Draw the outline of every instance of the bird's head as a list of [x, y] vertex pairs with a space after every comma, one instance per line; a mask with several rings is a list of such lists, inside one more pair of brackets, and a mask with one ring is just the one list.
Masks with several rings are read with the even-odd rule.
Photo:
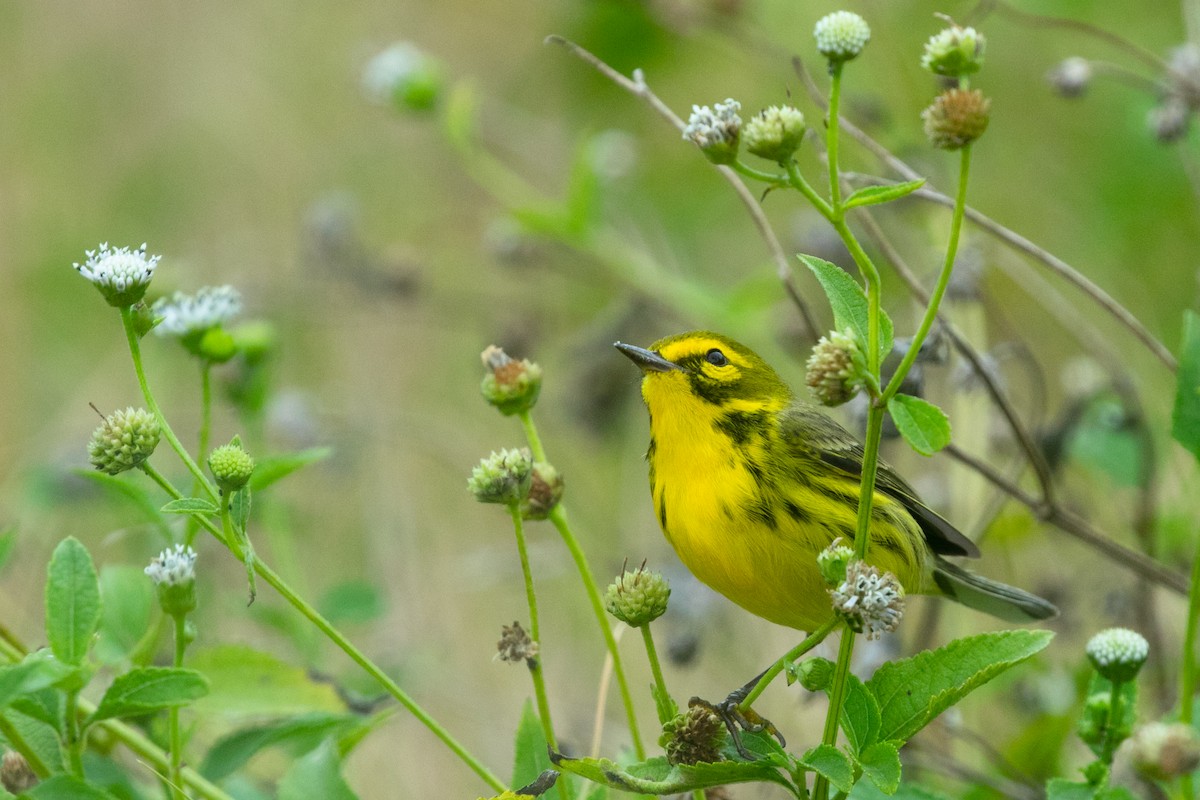
[[690, 402], [718, 406], [722, 410], [758, 410], [765, 407], [774, 410], [786, 406], [792, 399], [791, 389], [764, 360], [749, 348], [727, 337], [708, 331], [694, 331], [660, 339], [647, 349], [619, 342], [614, 345], [643, 371], [642, 393], [652, 414], [686, 408]]

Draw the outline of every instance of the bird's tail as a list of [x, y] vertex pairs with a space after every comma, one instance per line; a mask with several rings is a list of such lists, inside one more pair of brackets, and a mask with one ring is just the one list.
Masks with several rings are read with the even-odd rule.
[[1020, 589], [977, 575], [941, 558], [937, 558], [934, 567], [934, 581], [944, 595], [966, 606], [1010, 622], [1023, 623], [1051, 618], [1058, 615], [1058, 609], [1047, 600]]

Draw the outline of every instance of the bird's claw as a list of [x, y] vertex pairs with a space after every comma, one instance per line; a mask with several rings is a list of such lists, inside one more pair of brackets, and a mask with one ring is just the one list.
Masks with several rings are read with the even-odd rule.
[[741, 757], [748, 760], [757, 760], [757, 756], [746, 748], [741, 739], [741, 732], [757, 733], [765, 732], [775, 737], [781, 747], [786, 747], [785, 739], [775, 725], [749, 707], [743, 709], [740, 704], [748, 692], [743, 688], [732, 692], [724, 701], [714, 704], [695, 696], [689, 700], [689, 707], [702, 706], [720, 718], [728, 731], [735, 748]]

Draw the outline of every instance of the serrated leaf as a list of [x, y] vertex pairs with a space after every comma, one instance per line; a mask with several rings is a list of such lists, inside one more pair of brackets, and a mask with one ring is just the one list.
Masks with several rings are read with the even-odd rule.
[[[843, 269], [827, 261], [799, 253], [798, 258], [813, 272], [824, 291], [834, 314], [835, 326], [838, 330], [852, 329], [865, 353], [869, 339], [869, 302], [863, 287]], [[881, 361], [891, 352], [894, 336], [892, 319], [880, 308], [879, 348]]]
[[511, 785], [515, 787], [523, 786], [532, 782], [544, 771], [552, 767], [545, 737], [540, 720], [535, 712], [531, 701], [526, 700], [518, 726], [514, 744], [514, 762]]
[[270, 654], [257, 651], [243, 645], [226, 645], [189, 652], [189, 664], [210, 680], [210, 694], [198, 702], [197, 708], [210, 713], [243, 717], [281, 716], [311, 712], [342, 713], [347, 709], [332, 685], [314, 680], [305, 669], [287, 663]]
[[847, 209], [862, 206], [881, 204], [902, 198], [922, 187], [927, 182], [923, 179], [896, 184], [875, 186], [867, 186], [854, 191], [845, 201], [843, 206]]
[[29, 790], [22, 793], [19, 797], [33, 800], [115, 800], [114, 796], [75, 777], [63, 774], [59, 774], [50, 777]]
[[315, 797], [324, 800], [357, 800], [357, 796], [341, 776], [341, 759], [333, 740], [328, 740], [294, 763], [281, 779], [278, 788], [278, 800], [310, 800]]
[[78, 665], [83, 663], [98, 625], [101, 611], [98, 578], [90, 554], [78, 540], [68, 536], [56, 547], [48, 567], [48, 578], [45, 591], [47, 638], [54, 654], [64, 663]]
[[882, 665], [865, 685], [879, 703], [881, 714], [880, 740], [906, 741], [943, 711], [956, 703], [972, 691], [1008, 669], [1028, 659], [1046, 647], [1053, 636], [1049, 631], [1016, 630], [987, 633], [955, 640], [940, 648]]
[[849, 792], [854, 784], [854, 771], [850, 758], [843, 752], [834, 746], [826, 744], [821, 744], [807, 751], [799, 760], [799, 764], [803, 767], [825, 777], [832, 786], [843, 792]]
[[1184, 312], [1183, 329], [1183, 340], [1181, 345], [1172, 418], [1172, 436], [1196, 457], [1200, 458], [1200, 316], [1188, 309]]
[[279, 747], [293, 757], [309, 752], [329, 737], [340, 737], [360, 723], [351, 716], [319, 713], [301, 715], [255, 725], [237, 730], [221, 738], [207, 752], [199, 770], [210, 781], [220, 781], [242, 768], [253, 756], [270, 747]]
[[192, 669], [168, 667], [145, 667], [132, 670], [117, 677], [102, 698], [90, 721], [94, 722], [117, 717], [134, 716], [172, 707], [187, 705], [208, 693], [208, 682], [203, 675]]
[[864, 750], [859, 756], [858, 760], [864, 776], [868, 777], [883, 793], [890, 796], [895, 794], [899, 788], [902, 770], [898, 747], [894, 742], [877, 742]]
[[219, 512], [219, 507], [207, 499], [195, 497], [187, 497], [170, 501], [161, 507], [160, 511], [165, 514], [192, 514], [197, 513], [214, 515]]
[[33, 694], [52, 686], [72, 672], [73, 668], [57, 660], [49, 651], [40, 650], [28, 655], [19, 663], [0, 667], [0, 709], [7, 706], [20, 696]]
[[24, 716], [55, 728], [59, 726], [63, 716], [63, 693], [56, 688], [48, 688], [37, 691], [25, 693], [11, 699], [11, 708]]
[[867, 690], [861, 680], [851, 673], [847, 677], [846, 695], [843, 704], [840, 722], [847, 738], [852, 754], [859, 756], [866, 749], [877, 742], [881, 723], [881, 712], [875, 697]]
[[307, 466], [328, 458], [334, 450], [329, 447], [316, 447], [297, 452], [259, 458], [255, 458], [255, 466], [248, 484], [254, 491], [258, 491]]
[[117, 664], [133, 657], [134, 652], [145, 645], [144, 639], [158, 630], [150, 631], [155, 605], [155, 590], [141, 568], [125, 565], [107, 565], [100, 570], [100, 585], [103, 602], [101, 619], [94, 650], [97, 659], [104, 664]]
[[898, 430], [913, 449], [921, 455], [930, 456], [935, 452], [945, 447], [951, 441], [951, 430], [949, 420], [945, 413], [935, 405], [921, 398], [904, 394], [897, 394], [888, 401], [888, 410]]
[[1046, 788], [1046, 800], [1093, 800], [1095, 793], [1094, 789], [1086, 783], [1074, 782], [1060, 778], [1056, 778], [1049, 781]]
[[[898, 789], [895, 794], [891, 795], [892, 800], [947, 800], [944, 796], [930, 791], [921, 787], [909, 784], [902, 784]], [[884, 794], [874, 783], [869, 781], [858, 781], [847, 800], [884, 800], [888, 795]]]
[[664, 757], [658, 757], [624, 767], [610, 760], [586, 758], [571, 759], [554, 752], [550, 757], [556, 768], [569, 772], [614, 789], [644, 794], [670, 795], [721, 785], [748, 782], [771, 782], [787, 787], [794, 795], [799, 796], [794, 786], [780, 771], [780, 765], [773, 759], [769, 758], [752, 761], [724, 761], [691, 765], [670, 765]]

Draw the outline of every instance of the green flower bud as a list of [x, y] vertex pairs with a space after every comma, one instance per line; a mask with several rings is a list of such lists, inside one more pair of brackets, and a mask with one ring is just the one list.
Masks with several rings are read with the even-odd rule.
[[837, 406], [849, 401], [861, 388], [865, 365], [863, 356], [852, 331], [848, 330], [844, 333], [835, 331], [820, 339], [807, 362], [806, 382], [819, 402], [827, 406]]
[[531, 456], [527, 449], [506, 449], [498, 452], [494, 452], [475, 466], [466, 486], [479, 502], [508, 504], [521, 502], [529, 493], [532, 480], [533, 464]]
[[1095, 634], [1086, 645], [1086, 653], [1089, 660], [1100, 675], [1111, 682], [1120, 683], [1129, 681], [1136, 677], [1149, 655], [1149, 646], [1147, 640], [1140, 634], [1133, 630], [1122, 628], [1110, 628]]
[[953, 77], [960, 77], [976, 73], [981, 68], [985, 46], [985, 37], [970, 27], [963, 28], [956, 25], [945, 29], [930, 38], [925, 47], [921, 62], [924, 68], [938, 75]]
[[369, 100], [380, 105], [390, 105], [400, 110], [423, 111], [433, 108], [437, 103], [441, 94], [444, 81], [440, 64], [410, 42], [398, 42], [379, 53], [365, 67], [362, 77], [363, 90]]
[[836, 587], [845, 581], [849, 564], [857, 557], [854, 549], [842, 543], [843, 539], [839, 537], [827, 547], [818, 554], [817, 561], [820, 572], [826, 584], [830, 587]]
[[225, 492], [232, 492], [240, 489], [246, 484], [254, 470], [255, 464], [254, 459], [238, 444], [232, 443], [215, 448], [210, 453], [208, 459], [208, 466], [221, 490]]
[[545, 520], [561, 500], [564, 490], [564, 482], [557, 470], [551, 465], [545, 462], [534, 462], [531, 483], [528, 495], [521, 503], [521, 512], [524, 519], [531, 520]]
[[725, 165], [734, 163], [737, 159], [742, 121], [738, 113], [741, 107], [739, 102], [730, 98], [721, 103], [716, 103], [713, 107], [693, 105], [693, 109], [681, 138], [695, 143], [712, 163]]
[[1194, 771], [1200, 764], [1200, 740], [1192, 726], [1181, 723], [1152, 722], [1137, 729], [1131, 738], [1132, 746], [1132, 758], [1135, 769], [1146, 778], [1159, 781], [1169, 781]]
[[485, 399], [507, 416], [528, 411], [535, 406], [542, 386], [543, 370], [538, 364], [525, 360], [515, 361], [501, 348], [491, 345], [482, 352], [481, 357], [487, 371], [481, 384], [481, 391]]
[[87, 258], [84, 263], [73, 263], [74, 268], [97, 287], [110, 306], [117, 307], [128, 307], [142, 300], [161, 256], [147, 256], [145, 242], [137, 250], [124, 247], [113, 249], [103, 242], [96, 251], [86, 251]]
[[215, 363], [223, 363], [231, 359], [238, 352], [233, 336], [219, 327], [207, 330], [200, 338], [197, 348], [197, 354], [209, 361]]
[[145, 410], [130, 408], [119, 410], [105, 418], [102, 424], [96, 428], [88, 445], [90, 463], [97, 469], [113, 476], [140, 465], [153, 453], [161, 437], [161, 428], [154, 415]]
[[703, 704], [692, 704], [686, 713], [679, 714], [665, 724], [659, 742], [665, 751], [668, 762], [673, 765], [687, 765], [716, 762], [722, 760], [720, 750], [725, 734], [724, 722], [714, 709]]
[[666, 612], [670, 591], [669, 583], [661, 573], [645, 570], [644, 566], [634, 571], [625, 571], [619, 576], [607, 588], [604, 600], [606, 608], [611, 615], [632, 627], [641, 627], [648, 624]]
[[173, 617], [181, 617], [190, 613], [196, 608], [195, 585], [195, 570], [196, 552], [191, 548], [178, 543], [172, 548], [164, 549], [143, 571], [154, 581], [160, 605], [164, 612]]
[[804, 116], [800, 111], [789, 106], [772, 106], [762, 111], [747, 122], [742, 130], [741, 137], [749, 152], [759, 157], [780, 163], [788, 161], [799, 147], [803, 139], [806, 127]]
[[832, 64], [848, 61], [858, 56], [869, 41], [871, 33], [869, 26], [860, 15], [845, 10], [833, 12], [818, 20], [814, 28], [814, 35], [818, 51]]
[[989, 123], [990, 101], [979, 90], [949, 89], [937, 97], [933, 103], [922, 112], [925, 132], [931, 143], [939, 149], [955, 150], [973, 142], [985, 132]]

